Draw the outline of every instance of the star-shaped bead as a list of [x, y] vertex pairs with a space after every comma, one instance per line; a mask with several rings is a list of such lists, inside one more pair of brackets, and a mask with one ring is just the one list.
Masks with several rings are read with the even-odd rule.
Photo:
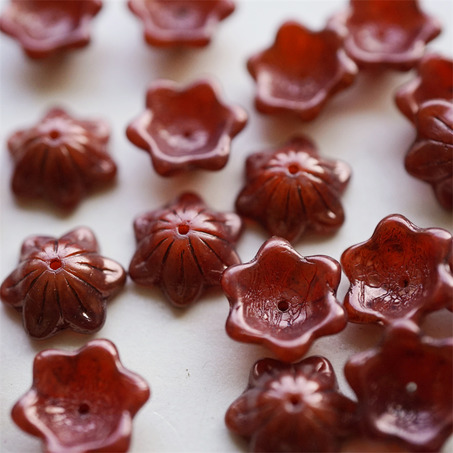
[[449, 263], [452, 258], [453, 246], [452, 236], [448, 231], [438, 228], [419, 228], [401, 215], [390, 215], [379, 222], [371, 238], [364, 242], [350, 247], [342, 253], [341, 261], [343, 270], [351, 283], [345, 298], [344, 304], [351, 322], [390, 324], [402, 318], [411, 319], [417, 322], [428, 312], [450, 306], [453, 299], [453, 274]]
[[229, 158], [232, 139], [245, 127], [247, 120], [247, 113], [239, 106], [228, 106], [220, 101], [218, 86], [207, 80], [200, 80], [182, 88], [171, 80], [160, 80], [152, 83], [147, 92], [145, 112], [131, 122], [127, 129], [127, 136], [134, 145], [150, 153], [152, 163], [157, 173], [165, 177], [197, 169], [216, 171], [222, 169], [226, 164]]
[[132, 419], [149, 398], [150, 392], [148, 384], [139, 376], [126, 369], [120, 362], [117, 349], [109, 340], [97, 339], [88, 343], [78, 351], [44, 350], [35, 357], [33, 369], [33, 382], [30, 390], [13, 406], [12, 417], [14, 421], [22, 430], [43, 440], [47, 453], [63, 453], [105, 451], [126, 452], [130, 444], [132, 429]]
[[100, 11], [103, 4], [101, 0], [11, 0], [0, 17], [0, 30], [18, 41], [27, 55], [34, 59], [45, 58], [58, 52], [85, 47], [90, 43], [90, 22]]
[[226, 425], [231, 431], [244, 437], [249, 441], [250, 452], [312, 452], [339, 451], [340, 441], [352, 432], [356, 421], [355, 417], [356, 403], [343, 395], [339, 391], [335, 373], [329, 361], [322, 357], [313, 356], [293, 364], [286, 364], [273, 359], [263, 359], [256, 362], [251, 371], [248, 386], [241, 396], [231, 404], [225, 416]]
[[201, 297], [206, 288], [220, 285], [221, 274], [227, 267], [241, 262], [234, 248], [242, 230], [242, 222], [235, 213], [221, 213], [210, 209], [199, 196], [192, 193], [184, 193], [168, 205], [140, 216], [135, 220], [134, 227], [137, 244], [137, 249], [130, 263], [129, 274], [136, 283], [146, 286], [158, 286], [173, 305], [180, 307], [188, 306]]
[[340, 263], [327, 256], [315, 256], [303, 257], [284, 239], [273, 237], [264, 243], [255, 257], [251, 262], [232, 266], [224, 271], [221, 282], [223, 290], [230, 303], [230, 310], [226, 325], [226, 331], [233, 339], [244, 342], [261, 344], [271, 350], [280, 360], [290, 362], [301, 359], [316, 338], [340, 332], [346, 325], [346, 317], [343, 309], [336, 299], [336, 293], [341, 277]]
[[330, 98], [336, 93], [351, 85], [355, 79], [357, 72], [357, 66], [345, 53], [342, 46], [342, 39], [336, 31], [326, 28], [320, 31], [312, 31], [297, 22], [291, 21], [281, 25], [272, 46], [250, 57], [247, 63], [248, 70], [256, 82], [256, 94], [255, 101], [256, 107], [261, 113], [271, 114], [292, 113], [304, 121], [309, 121], [318, 116]]
[[96, 189], [106, 186], [116, 178], [117, 166], [106, 150], [111, 130], [104, 120], [78, 120], [59, 108], [52, 108], [35, 126], [15, 132], [8, 140], [8, 147], [15, 165], [11, 183], [12, 191], [19, 197], [27, 199], [41, 198], [65, 210], [70, 210], [76, 207], [84, 197]]
[[31, 236], [23, 243], [18, 267], [3, 281], [0, 290], [0, 295], [3, 302], [21, 312], [25, 330], [31, 337], [41, 339], [47, 338], [66, 328], [81, 333], [92, 333], [98, 331], [104, 323], [106, 316], [106, 302], [122, 289], [126, 280], [126, 273], [120, 264], [99, 254], [98, 244], [92, 230], [81, 226], [59, 238], [47, 236]]

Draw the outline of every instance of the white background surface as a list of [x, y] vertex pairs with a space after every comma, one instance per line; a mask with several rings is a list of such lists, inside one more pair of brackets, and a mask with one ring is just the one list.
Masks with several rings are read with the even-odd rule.
[[[316, 120], [309, 124], [259, 115], [253, 108], [254, 83], [244, 67], [247, 57], [271, 44], [278, 26], [286, 19], [295, 19], [314, 29], [321, 28], [328, 17], [346, 5], [346, 1], [284, 0], [239, 2], [236, 12], [220, 24], [210, 46], [202, 50], [164, 51], [146, 46], [142, 39], [141, 24], [122, 1], [107, 1], [93, 23], [92, 45], [63, 59], [36, 62], [26, 59], [16, 42], [5, 36], [0, 37], [1, 282], [16, 267], [21, 241], [29, 235], [42, 234], [59, 236], [82, 224], [93, 229], [100, 243], [102, 255], [115, 259], [127, 268], [136, 247], [131, 223], [136, 215], [165, 204], [184, 190], [197, 191], [214, 210], [232, 210], [235, 198], [243, 183], [243, 165], [246, 155], [284, 141], [295, 133], [307, 133], [317, 144], [322, 156], [344, 160], [352, 166], [353, 177], [342, 199], [347, 220], [335, 236], [300, 241], [295, 248], [304, 255], [327, 254], [338, 260], [343, 250], [370, 237], [377, 223], [386, 215], [399, 212], [419, 226], [451, 228], [451, 216], [439, 207], [429, 186], [407, 175], [402, 160], [415, 135], [412, 127], [394, 106], [393, 95], [396, 88], [414, 75], [389, 72], [380, 76], [360, 75], [352, 87], [336, 96]], [[94, 336], [82, 336], [68, 331], [41, 342], [30, 340], [22, 328], [20, 316], [8, 307], [0, 306], [0, 423], [2, 452], [40, 451], [40, 441], [21, 432], [10, 420], [10, 407], [30, 387], [32, 362], [36, 352], [51, 347], [77, 349], [94, 337], [111, 339], [117, 346], [124, 365], [144, 377], [151, 385], [152, 397], [135, 418], [132, 452], [236, 451], [245, 449], [245, 444], [229, 434], [222, 419], [230, 403], [244, 390], [250, 368], [257, 359], [271, 355], [265, 349], [231, 340], [223, 330], [229, 306], [222, 293], [212, 293], [185, 311], [172, 309], [158, 291], [143, 290], [129, 280], [124, 291], [108, 305], [106, 326]], [[110, 150], [120, 169], [117, 185], [86, 199], [70, 216], [63, 216], [43, 203], [17, 203], [8, 187], [13, 166], [4, 142], [12, 131], [34, 124], [50, 106], [61, 105], [80, 118], [104, 117], [113, 128]], [[124, 134], [127, 124], [143, 110], [146, 87], [159, 76], [187, 83], [207, 75], [220, 82], [224, 101], [244, 107], [249, 112], [249, 124], [234, 140], [229, 164], [220, 172], [199, 172], [170, 179], [159, 177], [151, 167], [149, 156], [128, 142]], [[376, 326], [349, 325], [342, 333], [318, 340], [307, 355], [325, 355], [334, 365], [343, 392], [353, 396], [341, 372], [348, 355], [375, 345], [383, 330]], [[421, 1], [423, 9], [443, 21], [444, 31], [428, 48], [450, 56], [453, 45], [453, 4], [446, 0]], [[251, 260], [267, 236], [259, 228], [246, 230], [237, 247], [243, 262]], [[426, 332], [437, 337], [451, 334], [452, 313], [445, 311], [431, 315], [424, 326]], [[341, 301], [348, 286], [344, 275], [338, 295]], [[453, 450], [452, 441], [443, 451]]]

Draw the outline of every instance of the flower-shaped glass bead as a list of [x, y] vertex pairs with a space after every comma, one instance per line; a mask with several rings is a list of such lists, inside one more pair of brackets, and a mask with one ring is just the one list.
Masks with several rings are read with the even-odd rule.
[[353, 246], [344, 251], [341, 258], [343, 270], [350, 282], [350, 287], [344, 301], [344, 305], [352, 322], [389, 324], [403, 318], [411, 319], [417, 322], [428, 312], [441, 309], [448, 306], [453, 298], [453, 275], [449, 263], [453, 249], [452, 236], [448, 231], [438, 228], [419, 228], [401, 215], [390, 215], [382, 220], [377, 226], [371, 238], [364, 242]]
[[448, 210], [453, 210], [453, 103], [441, 100], [425, 101], [417, 111], [416, 118], [417, 136], [405, 158], [405, 167], [409, 174], [431, 185], [437, 199], [441, 206]]
[[230, 303], [230, 310], [226, 325], [226, 330], [230, 337], [238, 341], [261, 344], [271, 350], [281, 360], [290, 362], [300, 359], [307, 351], [316, 338], [336, 333], [342, 330], [346, 324], [345, 312], [336, 299], [336, 293], [341, 277], [340, 264], [328, 256], [314, 256], [304, 257], [298, 254], [285, 239], [274, 237], [264, 243], [255, 257], [251, 262], [232, 266], [223, 273], [221, 282], [224, 292]]
[[149, 45], [160, 47], [177, 47], [181, 46], [198, 47], [203, 47], [209, 44], [218, 23], [233, 13], [236, 4], [231, 0], [128, 0], [129, 9], [144, 23], [144, 38]]
[[342, 47], [342, 39], [334, 30], [326, 29], [317, 32], [313, 32], [297, 22], [285, 22], [278, 30], [275, 41], [271, 47], [249, 58], [247, 65], [248, 70], [256, 82], [257, 90], [255, 101], [256, 107], [260, 112], [268, 114], [278, 114], [287, 112], [294, 113], [302, 120], [309, 121], [315, 118], [319, 114], [326, 103], [334, 94], [352, 84], [357, 73], [357, 68], [355, 64], [345, 53]]
[[272, 235], [279, 236], [291, 241], [296, 241], [307, 231], [314, 231], [318, 233], [330, 233], [335, 231], [344, 223], [344, 211], [339, 199], [349, 180], [351, 171], [348, 165], [340, 161], [323, 159], [319, 156], [314, 144], [305, 137], [299, 136], [292, 139], [283, 145], [267, 151], [252, 154], [246, 161], [246, 183], [236, 199], [236, 209], [241, 215], [256, 220]]
[[356, 403], [344, 396], [339, 391], [335, 373], [329, 361], [325, 358], [313, 356], [294, 364], [287, 364], [271, 359], [263, 359], [256, 362], [251, 371], [248, 386], [241, 396], [229, 407], [225, 419], [227, 427], [233, 432], [246, 438], [250, 443], [250, 451], [271, 452], [313, 452], [338, 451], [340, 440], [350, 434], [355, 424]]
[[117, 170], [116, 165], [106, 150], [106, 146], [109, 139], [110, 131], [108, 124], [102, 120], [78, 120], [69, 115], [63, 109], [53, 108], [35, 126], [15, 132], [8, 140], [8, 148], [15, 164], [11, 185], [13, 191], [17, 196], [31, 199], [42, 198], [63, 209], [72, 209], [89, 193], [93, 190], [111, 183], [115, 178]]
[[98, 14], [102, 6], [102, 0], [12, 0], [0, 16], [0, 30], [18, 40], [24, 51], [29, 57], [37, 59], [47, 57], [59, 51], [84, 47], [90, 43], [90, 23], [94, 16]]
[[417, 74], [415, 78], [399, 88], [395, 96], [395, 100], [399, 109], [411, 122], [415, 123], [418, 110], [423, 102], [434, 100], [444, 100], [449, 102], [453, 102], [453, 61], [438, 54], [426, 54], [420, 61], [416, 68]]
[[82, 333], [92, 333], [98, 331], [104, 323], [106, 315], [106, 302], [123, 288], [126, 278], [126, 273], [119, 263], [99, 255], [97, 240], [89, 228], [80, 227], [59, 238], [44, 236], [31, 236], [23, 242], [18, 266], [3, 282], [0, 289], [0, 295], [3, 302], [21, 312], [25, 330], [32, 338], [43, 339], [49, 337], [66, 328]]
[[57, 350], [46, 350], [39, 353], [34, 359], [32, 388], [15, 404], [12, 410], [12, 419], [24, 431], [43, 440], [46, 452], [53, 453], [94, 452], [92, 451], [127, 452], [130, 443], [132, 430], [132, 419], [149, 398], [150, 392], [148, 384], [139, 376], [126, 369], [121, 363], [115, 346], [108, 340], [101, 339], [91, 341], [78, 351], [68, 352]]
[[130, 263], [129, 274], [136, 283], [146, 286], [158, 286], [173, 305], [180, 307], [188, 306], [201, 297], [206, 288], [220, 285], [220, 277], [225, 268], [234, 264], [238, 264], [240, 260], [234, 248], [242, 229], [241, 218], [234, 213], [222, 213], [211, 210], [200, 197], [192, 193], [184, 193], [175, 200], [162, 208], [141, 215], [133, 222], [137, 244], [137, 249]]
[[174, 82], [167, 80], [161, 80], [153, 83], [147, 91], [145, 112], [132, 122], [127, 129], [127, 136], [134, 145], [149, 152], [156, 172], [163, 176], [167, 176], [195, 169], [219, 170], [225, 166], [229, 157], [231, 141], [246, 125], [247, 115], [243, 109], [237, 106], [229, 107], [220, 101], [217, 87], [209, 81], [198, 81], [186, 87], [180, 87]]
[[392, 439], [402, 441], [410, 451], [428, 452], [439, 451], [452, 432], [453, 422], [453, 338], [438, 340], [422, 337], [415, 325], [407, 321], [400, 321], [388, 330], [382, 344], [376, 348], [355, 355], [345, 365], [345, 376], [358, 398], [358, 415], [363, 431], [371, 437]]
[[344, 47], [349, 56], [362, 68], [388, 68], [402, 71], [406, 71], [414, 67], [424, 54], [426, 44], [439, 35], [441, 28], [438, 20], [422, 12], [419, 7], [417, 0], [400, 0], [396, 1], [380, 0], [350, 0], [348, 9], [334, 16], [329, 22], [331, 26], [344, 36]]

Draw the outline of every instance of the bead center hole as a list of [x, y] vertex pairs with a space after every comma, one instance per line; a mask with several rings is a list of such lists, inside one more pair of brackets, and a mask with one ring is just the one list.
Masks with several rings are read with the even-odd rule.
[[53, 270], [57, 270], [62, 267], [62, 263], [60, 259], [55, 259], [50, 262], [50, 268]]
[[84, 403], [83, 403], [79, 405], [78, 411], [80, 415], [84, 415], [89, 413], [90, 412], [90, 408], [88, 404]]
[[290, 396], [289, 400], [292, 406], [298, 406], [302, 403], [302, 399], [301, 399], [300, 395], [295, 395], [295, 394]]
[[289, 173], [293, 175], [299, 172], [299, 166], [297, 164], [293, 163], [288, 166], [288, 169]]
[[289, 307], [289, 302], [285, 300], [280, 300], [277, 305], [278, 309], [282, 312], [284, 312], [288, 311]]
[[189, 230], [190, 230], [188, 225], [186, 224], [182, 224], [178, 226], [178, 233], [182, 235], [184, 235], [188, 234]]
[[52, 129], [49, 133], [50, 138], [54, 139], [58, 139], [61, 135], [60, 131], [56, 130], [57, 129]]

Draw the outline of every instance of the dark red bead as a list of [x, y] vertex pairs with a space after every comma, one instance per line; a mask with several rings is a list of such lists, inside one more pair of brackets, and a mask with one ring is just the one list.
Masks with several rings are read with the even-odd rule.
[[238, 106], [229, 107], [220, 101], [217, 86], [208, 80], [199, 81], [183, 88], [174, 82], [167, 80], [160, 80], [153, 83], [147, 91], [145, 112], [132, 122], [127, 129], [127, 136], [134, 145], [150, 153], [153, 165], [157, 173], [165, 177], [197, 169], [211, 170], [213, 171], [222, 169], [228, 161], [232, 139], [245, 127], [247, 120], [247, 113]]
[[98, 244], [92, 231], [84, 227], [73, 230], [60, 238], [45, 236], [32, 236], [25, 240], [22, 246], [18, 267], [3, 281], [0, 291], [2, 301], [22, 313], [24, 328], [31, 337], [39, 339], [47, 338], [66, 328], [82, 333], [92, 333], [97, 331], [103, 326], [106, 316], [106, 303], [123, 288], [126, 280], [126, 273], [120, 264], [99, 254]]
[[325, 159], [319, 156], [315, 146], [309, 139], [303, 136], [297, 136], [280, 146], [269, 150], [255, 153], [248, 157], [246, 163], [246, 183], [236, 199], [236, 208], [239, 214], [257, 221], [272, 235], [280, 236], [290, 241], [298, 241], [306, 232], [331, 233], [337, 230], [344, 222], [344, 213], [340, 198], [348, 183], [351, 173], [350, 167], [341, 161]]
[[90, 22], [100, 11], [103, 4], [101, 0], [11, 0], [0, 17], [0, 30], [18, 41], [27, 55], [32, 58], [38, 59], [47, 57], [58, 52], [85, 47], [90, 43]]
[[150, 45], [158, 47], [175, 47], [179, 46], [200, 47], [207, 46], [210, 42], [216, 25], [235, 11], [235, 3], [231, 0], [170, 0], [128, 0], [129, 9], [143, 22], [145, 40]]
[[271, 359], [263, 359], [256, 362], [251, 371], [248, 386], [241, 396], [230, 405], [225, 418], [227, 427], [233, 432], [246, 438], [249, 442], [249, 450], [255, 452], [315, 452], [338, 451], [341, 440], [354, 431], [356, 403], [340, 393], [334, 371], [329, 361], [325, 358], [313, 356], [294, 364], [287, 364]]
[[76, 207], [82, 199], [96, 189], [110, 184], [116, 178], [117, 166], [106, 150], [111, 130], [104, 120], [79, 120], [69, 115], [63, 109], [53, 108], [35, 126], [15, 132], [8, 140], [8, 147], [15, 164], [14, 172], [11, 183], [13, 192], [19, 197], [31, 199], [43, 198], [60, 208], [68, 210]]
[[12, 419], [24, 431], [43, 440], [46, 453], [99, 452], [126, 452], [130, 444], [132, 428], [132, 419], [149, 398], [150, 392], [148, 384], [139, 376], [124, 368], [120, 361], [116, 347], [108, 340], [98, 339], [92, 341], [77, 351], [71, 352], [56, 350], [44, 350], [35, 357], [33, 369], [33, 382], [31, 388], [15, 405], [12, 410]]
[[418, 228], [402, 215], [392, 215], [383, 219], [377, 226], [371, 238], [366, 241], [348, 248], [342, 255], [341, 260], [343, 270], [351, 283], [345, 298], [344, 304], [351, 322], [390, 324], [402, 318], [411, 319], [418, 322], [426, 313], [453, 305], [453, 275], [449, 263], [452, 259], [453, 243], [452, 235], [448, 231], [438, 228]]
[[179, 307], [185, 307], [198, 300], [207, 288], [219, 286], [221, 274], [227, 267], [241, 262], [234, 248], [242, 230], [242, 222], [235, 213], [220, 213], [209, 208], [199, 196], [191, 193], [184, 193], [172, 202], [161, 208], [146, 213], [136, 218], [134, 227], [137, 244], [137, 249], [130, 263], [129, 272], [132, 279], [138, 284], [151, 287], [156, 286], [160, 288], [172, 304]]
[[316, 338], [337, 333], [346, 326], [346, 317], [343, 309], [336, 299], [336, 293], [341, 277], [340, 263], [327, 256], [314, 256], [304, 257], [297, 253], [286, 240], [274, 237], [263, 244], [256, 256], [251, 262], [232, 266], [224, 271], [221, 282], [223, 290], [230, 303], [230, 310], [226, 325], [226, 330], [230, 337], [238, 341], [261, 344], [271, 350], [281, 360], [290, 362], [301, 359]]
[[453, 210], [453, 103], [438, 99], [422, 103], [415, 117], [415, 124], [417, 128], [417, 137], [407, 153], [404, 161], [405, 167], [409, 174], [431, 185], [436, 198], [441, 206], [448, 210]]
[[358, 398], [358, 414], [362, 430], [368, 437], [401, 442], [409, 451], [426, 452], [439, 451], [452, 432], [453, 424], [453, 338], [436, 340], [421, 336], [416, 326], [408, 321], [400, 321], [386, 331], [385, 337], [381, 344], [375, 348], [355, 355], [345, 364], [345, 376]]
[[271, 114], [292, 113], [304, 121], [309, 121], [317, 117], [328, 101], [333, 95], [351, 85], [355, 79], [357, 68], [355, 64], [345, 53], [342, 46], [342, 38], [333, 30], [327, 28], [320, 31], [312, 31], [297, 22], [290, 21], [282, 24], [277, 33], [274, 43], [268, 48], [252, 56], [247, 63], [248, 70], [256, 82], [256, 94], [255, 101], [256, 107], [261, 113]]
[[453, 61], [438, 54], [433, 53], [431, 54], [426, 54], [420, 61], [416, 67], [416, 77], [411, 80], [398, 89], [395, 96], [395, 100], [399, 109], [411, 122], [416, 123], [416, 117], [421, 105], [425, 102], [435, 100], [443, 100], [451, 103], [453, 99]]
[[439, 21], [421, 11], [417, 0], [400, 0], [396, 1], [380, 0], [350, 0], [348, 9], [336, 15], [329, 21], [329, 25], [344, 36], [344, 48], [349, 56], [362, 68], [371, 69], [390, 69], [406, 71], [414, 67], [423, 56], [427, 43], [439, 35], [441, 28]]

